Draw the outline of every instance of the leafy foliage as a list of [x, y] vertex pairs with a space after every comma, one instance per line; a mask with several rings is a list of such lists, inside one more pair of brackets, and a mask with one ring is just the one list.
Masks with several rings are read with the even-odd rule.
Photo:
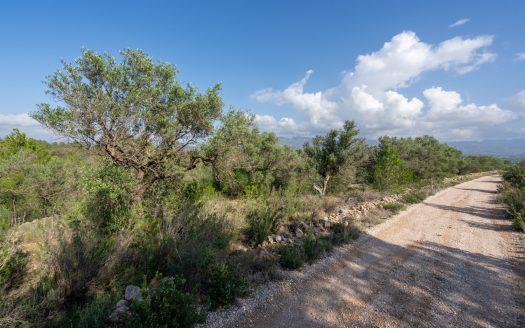
[[248, 227], [246, 232], [252, 246], [254, 247], [263, 243], [269, 235], [276, 232], [283, 218], [283, 213], [281, 208], [273, 207], [269, 204], [251, 211], [247, 216], [246, 220]]
[[230, 196], [247, 196], [251, 198], [255, 198], [267, 195], [274, 189], [283, 190], [293, 187], [298, 178], [309, 174], [304, 159], [294, 150], [286, 146], [279, 145], [277, 137], [274, 133], [260, 133], [255, 124], [254, 116], [239, 111], [231, 110], [222, 118], [222, 124], [206, 145], [204, 149], [206, 156], [212, 163], [213, 176], [218, 189]]
[[517, 230], [525, 232], [525, 160], [519, 163], [510, 167], [504, 172], [503, 176], [505, 180], [504, 184], [500, 188], [501, 193], [500, 200], [507, 205], [507, 211], [512, 219], [514, 225]]
[[322, 180], [322, 187], [316, 186], [314, 187], [323, 197], [326, 193], [329, 180], [336, 175], [340, 173], [343, 169], [349, 165], [355, 166], [364, 160], [364, 152], [365, 146], [364, 139], [356, 137], [359, 131], [355, 128], [355, 122], [351, 121], [346, 121], [341, 130], [331, 130], [324, 136], [318, 136], [313, 139], [311, 143], [307, 143], [302, 147], [305, 154], [312, 162]]
[[119, 63], [109, 54], [99, 54], [91, 50], [84, 50], [74, 64], [63, 62], [63, 69], [57, 71], [47, 79], [48, 93], [61, 104], [55, 107], [43, 102], [32, 117], [44, 125], [65, 136], [97, 149], [118, 166], [129, 170], [135, 175], [136, 183], [134, 197], [137, 201], [141, 201], [146, 190], [157, 180], [173, 177], [179, 174], [181, 170], [194, 168], [194, 159], [187, 157], [187, 153], [182, 152], [186, 147], [209, 135], [213, 129], [213, 121], [221, 114], [222, 102], [218, 94], [221, 86], [215, 85], [202, 95], [192, 86], [183, 87], [175, 78], [177, 72], [174, 65], [161, 62], [156, 63], [141, 50], [128, 49], [121, 52], [123, 60]]
[[169, 327], [170, 328], [179, 328], [192, 327], [197, 323], [203, 320], [202, 314], [198, 311], [196, 300], [191, 294], [184, 292], [183, 287], [185, 282], [183, 278], [179, 277], [162, 278], [157, 288], [147, 290], [142, 300], [135, 300], [132, 305], [133, 316], [126, 322], [125, 326], [131, 328], [147, 326], [153, 328]]
[[374, 187], [379, 190], [384, 191], [398, 192], [403, 190], [407, 186], [411, 179], [411, 173], [404, 162], [397, 154], [393, 148], [389, 147], [381, 150], [378, 160], [374, 168], [373, 176], [374, 178]]
[[439, 141], [433, 137], [429, 136], [422, 136], [424, 137], [410, 138], [380, 137], [379, 141], [379, 149], [387, 149], [392, 148], [406, 164], [412, 173], [413, 177], [416, 181], [427, 180], [437, 180], [445, 177], [459, 174], [464, 164], [462, 153], [458, 150], [445, 144], [439, 143]]

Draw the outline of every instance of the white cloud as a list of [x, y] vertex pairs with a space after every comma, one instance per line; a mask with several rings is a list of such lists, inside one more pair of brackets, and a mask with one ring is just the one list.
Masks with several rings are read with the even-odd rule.
[[525, 117], [525, 90], [523, 90], [519, 92], [511, 98], [511, 103], [512, 107], [516, 109], [519, 112]]
[[473, 104], [463, 105], [460, 94], [436, 88], [427, 89], [425, 97], [429, 103], [433, 102], [425, 113], [425, 104], [417, 97], [409, 98], [398, 91], [416, 82], [425, 72], [439, 70], [454, 71], [460, 74], [470, 73], [486, 63], [493, 61], [497, 56], [486, 49], [494, 42], [492, 36], [480, 36], [473, 38], [456, 37], [434, 45], [422, 42], [414, 32], [407, 31], [396, 35], [379, 50], [369, 54], [358, 56], [356, 65], [353, 71], [345, 73], [341, 81], [337, 86], [324, 90], [312, 92], [305, 91], [306, 84], [313, 74], [313, 70], [308, 70], [303, 78], [282, 90], [266, 89], [255, 92], [252, 96], [256, 101], [273, 103], [279, 106], [288, 104], [295, 108], [304, 119], [305, 123], [294, 123], [292, 128], [298, 131], [317, 131], [340, 127], [345, 119], [354, 119], [367, 136], [376, 136], [384, 134], [405, 135], [412, 135], [432, 132], [445, 137], [454, 127], [455, 135], [473, 137], [480, 133], [479, 128], [470, 124], [468, 130], [441, 119], [446, 112], [449, 117], [457, 118], [454, 123], [464, 119], [471, 119], [480, 124], [498, 124], [510, 119], [512, 113], [501, 109], [495, 105], [479, 106]]
[[42, 126], [35, 120], [30, 117], [27, 113], [22, 113], [18, 114], [0, 114], [0, 139], [10, 133], [14, 128], [18, 129], [22, 132], [26, 133], [28, 137], [50, 141], [56, 141], [63, 140], [63, 138], [61, 139], [57, 136], [53, 134]]
[[517, 53], [516, 56], [515, 60], [519, 61], [524, 60], [525, 60], [525, 52], [520, 52], [522, 53]]
[[464, 19], [460, 19], [453, 23], [449, 25], [449, 28], [453, 28], [456, 27], [461, 26], [469, 22], [471, 20], [468, 18], [462, 18]]
[[20, 114], [0, 114], [0, 126], [5, 125], [30, 126], [35, 126], [39, 125], [39, 123], [33, 119], [26, 113], [22, 113]]
[[474, 129], [483, 126], [490, 126], [505, 123], [517, 117], [513, 112], [499, 108], [496, 104], [481, 106], [474, 104], [464, 104], [460, 94], [454, 91], [446, 91], [439, 87], [433, 87], [423, 91], [423, 94], [427, 100], [430, 108], [424, 118], [425, 121], [434, 124], [438, 123], [440, 125], [445, 123], [448, 128], [469, 128]]

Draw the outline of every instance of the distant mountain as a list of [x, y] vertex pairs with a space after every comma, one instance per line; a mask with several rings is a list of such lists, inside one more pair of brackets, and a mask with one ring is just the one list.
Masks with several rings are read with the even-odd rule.
[[448, 142], [446, 143], [460, 150], [467, 155], [490, 155], [505, 158], [525, 158], [525, 139], [511, 139], [507, 140], [494, 140], [472, 141], [461, 141]]
[[[454, 141], [446, 142], [447, 144], [460, 150], [466, 155], [489, 155], [503, 158], [514, 159], [525, 158], [525, 139], [510, 139], [508, 140], [494, 140], [472, 141]], [[299, 137], [279, 137], [279, 139], [282, 144], [289, 145], [295, 148], [301, 148], [304, 143], [309, 142], [312, 138], [297, 136]], [[377, 140], [367, 140], [368, 144], [373, 145], [377, 144]]]

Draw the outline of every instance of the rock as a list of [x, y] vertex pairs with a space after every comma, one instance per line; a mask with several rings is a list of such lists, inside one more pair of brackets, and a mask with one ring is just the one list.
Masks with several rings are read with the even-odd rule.
[[141, 290], [139, 287], [132, 285], [128, 285], [125, 290], [124, 296], [126, 300], [131, 301], [135, 299], [141, 299], [142, 297]]
[[122, 299], [118, 301], [115, 309], [108, 318], [109, 322], [116, 324], [119, 323], [123, 322], [125, 319], [131, 315], [131, 312], [129, 306], [129, 302], [126, 300]]
[[275, 239], [274, 241], [273, 235], [269, 235], [271, 236], [268, 236], [268, 242], [271, 244], [275, 243]]
[[323, 226], [327, 229], [329, 229], [331, 226], [331, 222], [327, 220], [323, 222]]
[[295, 236], [299, 238], [302, 238], [304, 236], [304, 232], [299, 228], [296, 228], [295, 232]]
[[119, 300], [116, 304], [117, 309], [119, 307], [127, 307], [129, 306], [129, 302], [126, 300], [123, 299]]
[[[302, 222], [300, 223], [300, 227], [303, 231], [307, 231], [308, 229], [308, 225], [306, 223]], [[319, 221], [315, 221], [313, 222], [317, 222]]]
[[279, 235], [275, 235], [274, 238], [276, 242], [281, 242], [282, 241], [282, 237]]

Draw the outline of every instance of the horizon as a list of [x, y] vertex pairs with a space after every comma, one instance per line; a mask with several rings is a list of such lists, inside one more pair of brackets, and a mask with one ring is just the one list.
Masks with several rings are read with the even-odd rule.
[[126, 48], [142, 48], [155, 59], [175, 64], [179, 70], [178, 80], [193, 84], [201, 91], [220, 81], [225, 108], [236, 107], [254, 114], [260, 130], [274, 132], [281, 137], [311, 137], [339, 127], [347, 119], [354, 119], [363, 136], [372, 140], [382, 135], [402, 137], [432, 135], [444, 142], [525, 139], [525, 88], [522, 77], [525, 72], [525, 43], [518, 33], [525, 25], [519, 14], [525, 7], [521, 2], [459, 4], [448, 1], [425, 3], [409, 1], [394, 5], [388, 11], [380, 10], [380, 2], [355, 3], [335, 2], [327, 6], [318, 1], [280, 3], [276, 1], [245, 3], [238, 1], [219, 3], [203, 1], [190, 4], [172, 4], [161, 1], [146, 5], [135, 2], [112, 2], [100, 10], [101, 2], [91, 2], [87, 5], [56, 1], [52, 4], [36, 3], [4, 4], [0, 16], [2, 40], [10, 47], [2, 54], [0, 84], [0, 138], [17, 128], [32, 138], [63, 142], [27, 116], [36, 109], [36, 103], [51, 101], [42, 80], [60, 67], [60, 59], [71, 62], [79, 56], [82, 47], [119, 57], [119, 51]]

